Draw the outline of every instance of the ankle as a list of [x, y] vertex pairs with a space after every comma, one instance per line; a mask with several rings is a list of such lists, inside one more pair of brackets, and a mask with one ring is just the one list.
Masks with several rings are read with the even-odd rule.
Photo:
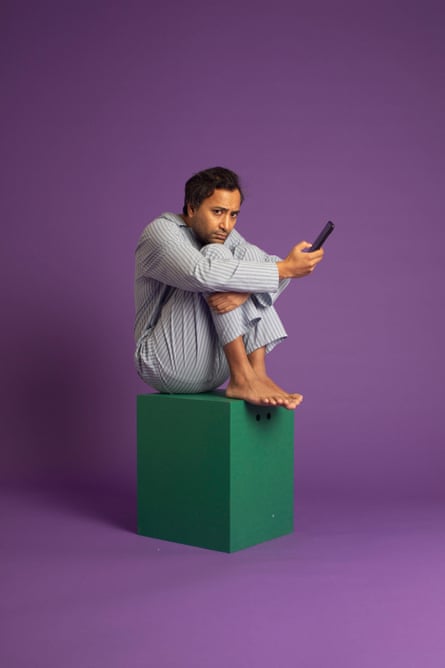
[[258, 378], [254, 370], [250, 366], [243, 369], [239, 369], [231, 372], [230, 377], [229, 383], [233, 385], [243, 385], [248, 383]]

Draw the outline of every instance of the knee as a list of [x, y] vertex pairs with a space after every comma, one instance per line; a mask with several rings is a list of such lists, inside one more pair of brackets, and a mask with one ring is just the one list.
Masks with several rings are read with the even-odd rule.
[[216, 259], [233, 259], [233, 255], [229, 248], [221, 244], [209, 244], [202, 247], [200, 251], [203, 256], [207, 258]]
[[247, 261], [253, 261], [257, 262], [260, 261], [264, 261], [264, 254], [256, 247], [252, 245], [247, 245], [241, 244], [235, 248], [234, 253], [234, 257], [237, 259]]

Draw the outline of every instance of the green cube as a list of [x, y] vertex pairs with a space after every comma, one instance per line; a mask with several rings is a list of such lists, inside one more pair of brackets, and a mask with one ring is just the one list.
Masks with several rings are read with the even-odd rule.
[[293, 531], [294, 472], [294, 412], [280, 407], [257, 407], [240, 400], [229, 399], [219, 392], [187, 395], [149, 394], [137, 396], [138, 532], [147, 536], [227, 552], [233, 552]]

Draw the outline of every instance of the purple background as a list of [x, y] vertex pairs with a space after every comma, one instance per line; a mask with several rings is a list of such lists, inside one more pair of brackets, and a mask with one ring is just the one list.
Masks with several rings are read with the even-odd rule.
[[[103, 665], [105, 648], [107, 666], [169, 666], [270, 665], [277, 650], [278, 666], [303, 665], [376, 666], [418, 666], [426, 647], [437, 647], [429, 666], [444, 665], [444, 647], [437, 648], [438, 628], [419, 618], [400, 592], [419, 576], [417, 595], [436, 621], [444, 612], [443, 598], [427, 578], [441, 563], [423, 563], [443, 542], [444, 442], [443, 398], [445, 325], [443, 241], [444, 142], [444, 10], [440, 2], [226, 2], [222, 7], [199, 0], [183, 3], [168, 0], [161, 3], [3, 2], [0, 10], [2, 98], [1, 263], [2, 430], [0, 470], [8, 495], [6, 553], [10, 587], [22, 567], [32, 579], [29, 563], [41, 542], [46, 545], [44, 573], [62, 575], [74, 552], [60, 550], [61, 525], [77, 522], [63, 539], [85, 547], [82, 559], [110, 579], [103, 581], [103, 606], [117, 573], [133, 572], [140, 582], [148, 568], [169, 591], [157, 590], [158, 624], [125, 655], [110, 649], [103, 627], [93, 627], [88, 643], [98, 638], [97, 654], [41, 655], [44, 635], [38, 627], [27, 646], [33, 661], [12, 644], [27, 609], [30, 627], [43, 604], [30, 583], [7, 590], [6, 615], [11, 624], [9, 666]], [[312, 240], [329, 217], [338, 227], [326, 246], [325, 261], [310, 278], [294, 282], [277, 304], [290, 338], [269, 357], [271, 375], [287, 388], [305, 393], [305, 402], [296, 414], [297, 531], [295, 536], [230, 557], [170, 545], [162, 562], [156, 542], [134, 536], [135, 436], [135, 394], [148, 391], [133, 371], [133, 267], [135, 242], [146, 223], [164, 210], [180, 211], [184, 182], [193, 172], [220, 163], [240, 173], [247, 196], [238, 224], [240, 232], [265, 249], [284, 255], [300, 239]], [[281, 612], [247, 632], [233, 656], [221, 653], [252, 615], [246, 597], [274, 597], [276, 572], [282, 574], [271, 610]], [[73, 614], [67, 593], [39, 623], [51, 628], [66, 602], [73, 633], [85, 617], [91, 587], [79, 572], [69, 571], [74, 592], [82, 581], [86, 596]], [[395, 582], [388, 620], [408, 615], [404, 631], [390, 632], [392, 645], [381, 645], [381, 608], [374, 591], [386, 591]], [[210, 645], [193, 645], [189, 659], [182, 649], [194, 622], [212, 624], [205, 612], [217, 599], [222, 618], [206, 628]], [[357, 615], [355, 605], [336, 607], [349, 590], [359, 609], [365, 599], [369, 612], [347, 653], [342, 653]], [[318, 641], [312, 648], [305, 633], [330, 638], [332, 618], [343, 624], [324, 655]], [[108, 563], [93, 538], [112, 527], [109, 550], [120, 558]], [[127, 600], [119, 620], [142, 615], [149, 594], [136, 604]], [[227, 591], [244, 594], [236, 623], [231, 619]], [[361, 587], [356, 578], [369, 567], [369, 545], [376, 580]], [[310, 570], [331, 552], [338, 571]], [[189, 603], [194, 586], [203, 589], [196, 620]], [[179, 652], [163, 652], [161, 627]], [[402, 653], [401, 647], [417, 628], [419, 642]], [[305, 630], [298, 644], [290, 638], [302, 618]], [[306, 589], [294, 593], [291, 583], [297, 571]], [[17, 529], [29, 520], [31, 506], [36, 523], [30, 532]], [[187, 622], [170, 617], [185, 605]], [[138, 551], [139, 569], [123, 558]], [[184, 563], [186, 593], [176, 571]], [[117, 612], [125, 586], [113, 595]], [[395, 543], [386, 562], [388, 535]], [[53, 580], [42, 589], [51, 600]], [[252, 641], [247, 663], [240, 657]], [[421, 533], [420, 552], [411, 555]], [[297, 616], [295, 600], [305, 603]], [[412, 560], [401, 566], [400, 554]]]

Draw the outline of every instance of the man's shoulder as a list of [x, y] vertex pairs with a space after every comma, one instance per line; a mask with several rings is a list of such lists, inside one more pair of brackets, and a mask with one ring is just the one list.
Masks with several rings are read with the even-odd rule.
[[170, 236], [186, 225], [180, 215], [169, 212], [165, 212], [148, 223], [141, 234], [140, 241], [143, 241], [155, 237], [163, 236], [165, 235]]
[[179, 214], [168, 212], [164, 212], [149, 222], [145, 228], [144, 231], [151, 229], [164, 228], [169, 229], [167, 228], [173, 229], [182, 227], [186, 226], [185, 222]]

